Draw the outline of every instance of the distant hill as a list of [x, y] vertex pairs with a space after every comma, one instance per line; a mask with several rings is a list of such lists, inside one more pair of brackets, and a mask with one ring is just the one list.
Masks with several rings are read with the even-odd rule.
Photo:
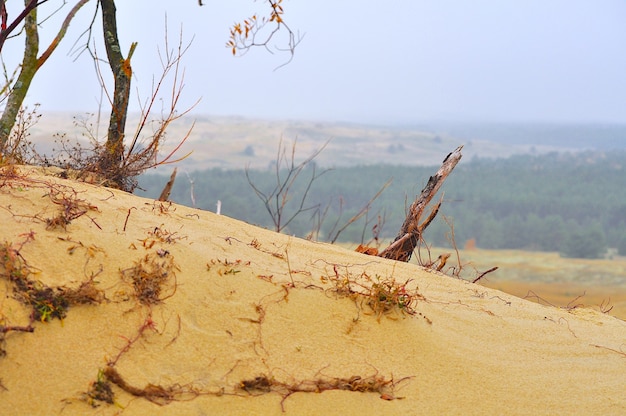
[[[185, 144], [180, 151], [181, 155], [193, 151], [193, 153], [178, 165], [188, 171], [211, 168], [238, 169], [248, 166], [261, 169], [266, 168], [275, 160], [280, 138], [289, 144], [297, 139], [297, 156], [306, 157], [330, 140], [326, 150], [315, 160], [320, 166], [333, 167], [379, 164], [418, 166], [437, 166], [444, 155], [463, 143], [465, 159], [508, 157], [517, 154], [542, 154], [554, 151], [569, 151], [583, 149], [609, 150], [614, 149], [626, 149], [626, 125], [498, 124], [436, 123], [411, 126], [384, 126], [346, 123], [285, 120], [258, 120], [239, 117], [217, 117], [205, 115], [196, 115], [183, 118], [169, 129], [163, 152], [170, 150], [186, 136], [189, 129], [193, 127]], [[86, 113], [75, 115], [71, 113], [46, 113], [30, 131], [30, 139], [47, 152], [51, 152], [55, 140], [63, 136], [71, 142], [78, 140], [85, 142], [90, 135], [100, 137], [106, 133], [106, 126], [101, 123], [98, 128], [96, 115]], [[137, 116], [130, 118], [126, 134], [131, 137], [135, 129]], [[144, 129], [144, 135], [151, 133], [153, 127], [149, 125]]]
[[626, 124], [567, 124], [545, 123], [441, 123], [424, 125], [417, 127], [431, 131], [437, 131], [444, 135], [469, 140], [491, 141], [502, 145], [523, 146], [547, 146], [560, 149], [593, 150], [600, 150], [605, 151], [619, 149], [626, 149]]

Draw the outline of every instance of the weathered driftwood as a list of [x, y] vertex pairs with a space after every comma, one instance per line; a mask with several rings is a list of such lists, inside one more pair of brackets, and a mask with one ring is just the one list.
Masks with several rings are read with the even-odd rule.
[[162, 191], [159, 198], [158, 197], [158, 201], [163, 202], [164, 202], [168, 201], [174, 184], [177, 173], [177, 168], [175, 168], [169, 180]]
[[423, 231], [430, 224], [437, 214], [441, 204], [441, 200], [432, 208], [428, 217], [424, 221], [420, 223], [422, 215], [425, 209], [438, 191], [443, 183], [462, 157], [461, 150], [463, 146], [460, 146], [445, 158], [440, 168], [434, 175], [430, 177], [427, 184], [418, 197], [412, 204], [404, 222], [399, 232], [394, 241], [384, 250], [378, 256], [405, 262], [409, 261], [413, 252], [419, 243]]

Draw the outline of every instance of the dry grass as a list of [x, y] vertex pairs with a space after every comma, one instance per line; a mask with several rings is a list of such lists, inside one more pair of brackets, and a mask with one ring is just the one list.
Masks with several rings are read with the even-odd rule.
[[[536, 252], [517, 250], [492, 250], [475, 249], [471, 250], [459, 250], [459, 256], [453, 255], [448, 258], [444, 272], [449, 268], [458, 270], [458, 258], [462, 258], [464, 271], [463, 278], [472, 282], [472, 271], [477, 276], [497, 265], [497, 270], [482, 277], [478, 283], [484, 286], [495, 289], [523, 298], [543, 304], [566, 308], [570, 307], [575, 299], [577, 305], [592, 308], [626, 320], [626, 258], [617, 256], [611, 259], [578, 259], [564, 258], [554, 252]], [[431, 258], [450, 252], [450, 248], [430, 247]], [[348, 249], [354, 249], [355, 244], [339, 244]], [[411, 263], [419, 263], [418, 256], [414, 256]]]
[[301, 381], [293, 383], [285, 383], [264, 375], [241, 381], [238, 387], [241, 390], [252, 395], [258, 395], [275, 392], [282, 396], [281, 407], [284, 413], [284, 403], [287, 398], [293, 394], [298, 393], [319, 393], [332, 390], [338, 390], [367, 393], [378, 393], [380, 398], [384, 400], [390, 400], [403, 399], [396, 396], [394, 390], [398, 384], [411, 378], [412, 377], [406, 377], [396, 380], [375, 374], [373, 375], [364, 377], [360, 376], [354, 376], [346, 378], [336, 377], [321, 377], [314, 379]]
[[34, 239], [34, 234], [28, 234], [21, 243], [14, 244], [6, 242], [0, 246], [0, 276], [13, 284], [14, 297], [32, 308], [31, 317], [31, 322], [36, 321], [47, 322], [54, 318], [59, 319], [65, 318], [70, 305], [100, 303], [105, 299], [102, 291], [95, 287], [94, 276], [82, 282], [77, 288], [69, 288], [64, 286], [56, 287], [49, 287], [38, 281], [31, 278], [33, 271], [20, 252], [23, 246]]
[[365, 306], [376, 316], [379, 321], [382, 316], [387, 315], [395, 316], [402, 315], [414, 315], [418, 313], [415, 308], [418, 302], [425, 299], [418, 291], [417, 287], [411, 289], [410, 280], [398, 281], [393, 277], [382, 277], [377, 275], [372, 277], [365, 273], [355, 276], [347, 270], [341, 272], [338, 266], [333, 266], [334, 275], [322, 278], [323, 283], [328, 283], [332, 286], [329, 292], [341, 297], [347, 297], [351, 299], [358, 305], [360, 310]]
[[[134, 266], [121, 271], [122, 276], [125, 281], [130, 283], [134, 287], [135, 294], [140, 303], [148, 305], [152, 304], [156, 304], [161, 302], [174, 294], [176, 290], [175, 273], [178, 267], [175, 263], [172, 255], [166, 250], [159, 249], [155, 252], [147, 254], [135, 262]], [[164, 288], [169, 288], [169, 293], [163, 295]]]
[[499, 265], [499, 270], [487, 276], [479, 282], [483, 285], [538, 302], [566, 308], [578, 297], [577, 304], [606, 312], [612, 307], [609, 314], [626, 320], [626, 258], [616, 257], [612, 259], [573, 259], [560, 257], [558, 253], [546, 252], [533, 252], [517, 250], [461, 250], [461, 258], [470, 264], [468, 268], [474, 267], [480, 271], [494, 264]]

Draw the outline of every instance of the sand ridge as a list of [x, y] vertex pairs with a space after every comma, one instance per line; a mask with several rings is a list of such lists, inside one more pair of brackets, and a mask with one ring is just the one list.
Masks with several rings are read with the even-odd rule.
[[[0, 365], [0, 414], [234, 414], [345, 415], [392, 414], [625, 414], [626, 322], [592, 310], [547, 307], [405, 263], [394, 262], [268, 231], [224, 216], [167, 203], [156, 202], [111, 189], [60, 178], [43, 170], [19, 166], [15, 172], [0, 171], [0, 241], [28, 264], [31, 281], [47, 287], [76, 288], [88, 280], [104, 298], [90, 303], [69, 305], [65, 318], [31, 322], [32, 309], [21, 301], [12, 280], [1, 278], [0, 323], [3, 328], [32, 326], [33, 332], [7, 331], [2, 334]], [[366, 298], [337, 290], [337, 278], [367, 286], [392, 279], [414, 296], [411, 315], [396, 309], [380, 313], [373, 311]], [[108, 378], [113, 404], [93, 398], [94, 387]], [[160, 285], [141, 287], [134, 279], [151, 281], [161, 276]], [[58, 221], [63, 212], [71, 221]]]

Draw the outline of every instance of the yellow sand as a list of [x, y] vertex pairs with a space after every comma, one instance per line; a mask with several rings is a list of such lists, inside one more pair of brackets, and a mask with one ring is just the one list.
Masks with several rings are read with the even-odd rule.
[[[6, 354], [0, 358], [0, 414], [129, 415], [285, 414], [289, 415], [560, 414], [626, 415], [626, 322], [590, 309], [567, 310], [544, 306], [497, 291], [405, 264], [351, 252], [336, 246], [310, 242], [264, 230], [224, 216], [144, 199], [114, 190], [44, 175], [26, 167], [9, 179], [6, 169], [0, 176], [0, 243], [8, 243], [30, 265], [31, 278], [47, 286], [75, 288], [92, 277], [107, 298], [100, 303], [71, 306], [64, 321], [33, 322], [34, 332], [8, 331], [0, 345]], [[363, 299], [338, 295], [330, 279], [338, 277], [360, 282], [364, 273], [371, 278], [393, 278], [424, 297], [415, 306], [415, 316], [393, 311], [377, 317]], [[143, 259], [169, 269], [156, 304], [140, 303], [128, 272]], [[84, 395], [109, 363], [130, 389], [166, 392], [167, 397], [136, 397], [113, 383], [115, 404], [89, 401]], [[0, 279], [0, 326], [29, 326], [30, 309], [18, 301], [12, 282]], [[53, 220], [65, 208], [64, 199], [85, 211], [65, 226]], [[272, 386], [246, 392], [241, 383], [255, 381], [268, 381]], [[333, 385], [336, 389], [319, 392], [289, 392]], [[347, 391], [349, 383], [376, 391]]]

